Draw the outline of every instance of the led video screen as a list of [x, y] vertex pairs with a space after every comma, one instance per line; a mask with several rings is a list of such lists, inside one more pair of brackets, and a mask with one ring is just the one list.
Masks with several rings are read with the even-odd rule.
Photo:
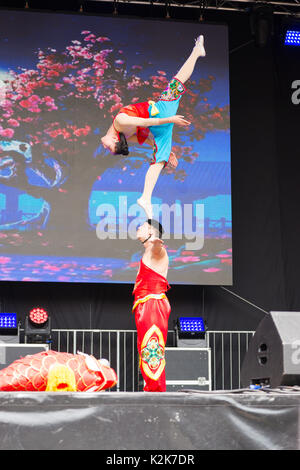
[[0, 246], [0, 280], [49, 282], [133, 283], [144, 246], [136, 240], [136, 228], [146, 220], [145, 211], [136, 203], [143, 190], [146, 173], [152, 161], [153, 149], [148, 145], [129, 141], [129, 155], [115, 155], [102, 145], [101, 141], [121, 108], [131, 104], [157, 100], [189, 56], [199, 35], [204, 35], [206, 55], [198, 59], [181, 98], [177, 113], [190, 122], [190, 126], [173, 125], [172, 150], [178, 161], [176, 169], [167, 165], [160, 174], [153, 192], [153, 217], [161, 222], [164, 228], [164, 243], [170, 259], [168, 281], [175, 284], [228, 285], [232, 283], [230, 132], [229, 79], [227, 26], [188, 22], [88, 15], [5, 10], [0, 13]]

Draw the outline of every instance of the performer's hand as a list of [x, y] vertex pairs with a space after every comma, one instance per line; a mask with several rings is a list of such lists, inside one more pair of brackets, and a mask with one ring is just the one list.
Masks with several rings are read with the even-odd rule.
[[162, 258], [165, 254], [164, 241], [159, 238], [154, 238], [150, 240], [152, 244], [151, 252], [153, 257], [158, 258]]
[[190, 125], [192, 123], [183, 118], [185, 117], [181, 115], [175, 115], [170, 117], [170, 122], [178, 125], [182, 127], [185, 127]]
[[164, 243], [162, 239], [155, 237], [157, 238], [154, 238], [150, 240], [149, 240], [152, 244], [157, 246], [160, 247], [164, 245]]

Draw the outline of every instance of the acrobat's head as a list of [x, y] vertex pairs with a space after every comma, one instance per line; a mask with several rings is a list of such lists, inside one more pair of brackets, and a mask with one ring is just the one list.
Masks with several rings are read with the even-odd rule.
[[115, 154], [117, 154], [128, 155], [129, 153], [127, 141], [125, 136], [123, 133], [119, 132], [119, 140], [116, 145]]
[[118, 136], [116, 136], [112, 134], [107, 134], [103, 137], [101, 139], [102, 144], [104, 148], [109, 150], [112, 153], [116, 155], [128, 155], [129, 153], [127, 141], [125, 135], [119, 131]]
[[163, 234], [163, 229], [161, 224], [157, 221], [153, 219], [148, 219], [147, 221], [142, 224], [142, 225], [138, 226], [136, 234], [137, 238], [141, 243], [145, 243], [147, 241], [153, 236], [161, 239]]

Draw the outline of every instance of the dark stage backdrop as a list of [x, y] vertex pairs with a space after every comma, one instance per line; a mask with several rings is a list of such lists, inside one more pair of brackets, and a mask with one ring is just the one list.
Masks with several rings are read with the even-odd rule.
[[[206, 14], [206, 21], [225, 21], [229, 26], [231, 120], [231, 147], [233, 246], [235, 256], [233, 260], [233, 286], [224, 288], [215, 286], [173, 286], [168, 295], [172, 306], [171, 323], [179, 315], [195, 315], [203, 314], [210, 329], [255, 329], [267, 310], [300, 310], [299, 277], [299, 245], [298, 238], [300, 223], [298, 215], [299, 193], [299, 152], [296, 140], [299, 123], [300, 104], [291, 103], [292, 82], [300, 79], [299, 62], [300, 47], [292, 51], [282, 47], [279, 42], [274, 40], [264, 48], [256, 48], [251, 34], [248, 15], [243, 13], [216, 15], [212, 12]], [[132, 300], [131, 295], [132, 285], [117, 284], [19, 283], [3, 281], [0, 285], [2, 311], [16, 311], [23, 317], [30, 307], [39, 304], [51, 311], [54, 328], [135, 328], [131, 310]], [[230, 294], [230, 290], [259, 307], [260, 310]], [[280, 31], [280, 19], [276, 17], [275, 31]]]

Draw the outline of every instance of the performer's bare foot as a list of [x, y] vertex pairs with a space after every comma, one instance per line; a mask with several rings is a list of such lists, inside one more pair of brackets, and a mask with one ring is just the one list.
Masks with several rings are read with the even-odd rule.
[[178, 161], [174, 153], [172, 152], [171, 151], [170, 155], [167, 165], [169, 167], [173, 169], [177, 169], [176, 168], [178, 165]]
[[200, 35], [195, 41], [194, 51], [197, 52], [197, 53], [199, 57], [204, 57], [206, 56], [206, 52], [204, 46], [204, 36], [202, 35]]
[[146, 214], [148, 219], [152, 219], [153, 214], [152, 213], [152, 204], [148, 202], [141, 197], [141, 198], [138, 199], [137, 202], [140, 207], [142, 207]]

